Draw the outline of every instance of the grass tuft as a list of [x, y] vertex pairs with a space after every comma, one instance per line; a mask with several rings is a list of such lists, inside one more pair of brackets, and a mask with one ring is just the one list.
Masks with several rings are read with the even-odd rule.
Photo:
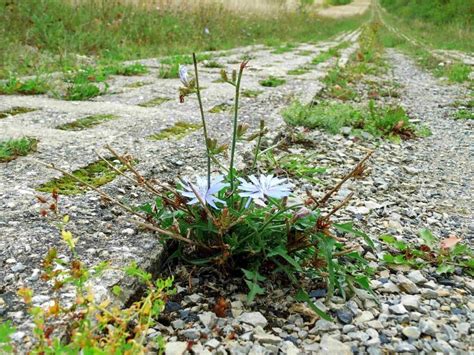
[[23, 80], [15, 77], [11, 77], [6, 81], [0, 84], [0, 95], [16, 95], [14, 94], [22, 95], [34, 95], [45, 94], [49, 89], [48, 85], [44, 79], [37, 77], [30, 79]]
[[38, 140], [34, 138], [27, 137], [23, 137], [18, 139], [12, 139], [4, 141], [0, 141], [0, 163], [8, 162], [13, 160], [20, 156], [25, 156], [29, 153], [35, 151], [37, 147]]
[[268, 87], [277, 87], [282, 85], [286, 83], [286, 80], [272, 76], [270, 76], [266, 79], [260, 80], [259, 83], [261, 86]]
[[138, 104], [138, 106], [150, 108], [148, 107], [155, 107], [160, 105], [166, 102], [171, 100], [170, 98], [162, 97], [157, 97], [146, 102]]
[[5, 111], [0, 111], [0, 119], [8, 117], [35, 111], [38, 109], [34, 109], [25, 107], [12, 107], [11, 109], [3, 110]]
[[201, 128], [203, 126], [199, 124], [190, 123], [188, 122], [178, 121], [171, 127], [167, 128], [163, 130], [158, 133], [149, 136], [149, 139], [153, 140], [180, 139], [193, 132]]
[[56, 127], [56, 128], [61, 130], [76, 131], [84, 130], [98, 125], [104, 122], [119, 118], [118, 116], [110, 114], [96, 114], [98, 115], [93, 115], [82, 118], [69, 123], [64, 124]]

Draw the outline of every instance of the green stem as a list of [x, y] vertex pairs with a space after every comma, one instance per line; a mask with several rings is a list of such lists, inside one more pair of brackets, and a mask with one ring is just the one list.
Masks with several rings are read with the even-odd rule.
[[200, 111], [203, 129], [206, 150], [207, 156], [207, 177], [208, 189], [210, 188], [211, 182], [211, 156], [208, 145], [208, 139], [207, 128], [204, 113], [203, 104], [202, 104], [200, 88], [199, 81], [197, 63], [196, 55], [197, 54], [193, 53], [193, 60], [195, 73], [196, 89], [197, 95]]
[[255, 169], [258, 157], [258, 155], [260, 148], [262, 137], [264, 133], [264, 122], [262, 119], [260, 122], [260, 134], [259, 134], [255, 152], [254, 159], [252, 166], [252, 170]]
[[231, 156], [229, 173], [230, 185], [230, 191], [234, 191], [234, 173], [233, 169], [234, 165], [234, 160], [235, 152], [237, 137], [238, 113], [239, 106], [240, 88], [241, 80], [243, 72], [245, 65], [241, 65], [240, 68], [236, 85], [235, 102], [234, 109], [233, 132], [231, 152]]

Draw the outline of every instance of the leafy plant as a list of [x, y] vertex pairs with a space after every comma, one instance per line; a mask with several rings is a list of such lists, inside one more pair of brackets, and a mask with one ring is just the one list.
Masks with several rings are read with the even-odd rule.
[[6, 82], [0, 82], [0, 94], [5, 95], [13, 95], [17, 94], [22, 95], [34, 95], [45, 94], [49, 89], [47, 82], [43, 78], [37, 77], [30, 79], [23, 80], [13, 76], [10, 76]]
[[[46, 308], [32, 305], [33, 291], [25, 287], [19, 288], [18, 293], [27, 306], [34, 323], [33, 333], [35, 340], [32, 351], [37, 354], [64, 353], [87, 353], [94, 354], [117, 353], [145, 353], [153, 348], [158, 351], [163, 351], [164, 343], [160, 336], [152, 340], [146, 338], [147, 331], [154, 326], [160, 314], [164, 310], [166, 298], [173, 293], [171, 289], [173, 279], [153, 281], [152, 275], [133, 264], [125, 268], [124, 272], [144, 285], [145, 289], [143, 296], [129, 306], [122, 308], [113, 305], [113, 300], [109, 297], [97, 300], [89, 284], [92, 279], [101, 275], [109, 266], [106, 261], [90, 268], [86, 267], [77, 254], [76, 247], [78, 240], [65, 228], [70, 218], [66, 215], [60, 224], [62, 240], [69, 248], [70, 258], [61, 258], [55, 249], [50, 249], [42, 263], [43, 267], [42, 280], [47, 281], [54, 295], [67, 286], [72, 287], [75, 291], [75, 297], [72, 303], [62, 302], [55, 296], [54, 303]], [[12, 330], [10, 325], [0, 326], [0, 347]], [[67, 334], [62, 339], [57, 333], [58, 318], [67, 325]], [[113, 292], [117, 297], [123, 292], [118, 285], [113, 288]]]
[[35, 151], [37, 147], [38, 141], [37, 139], [29, 137], [22, 137], [22, 138], [6, 140], [7, 141], [0, 141], [0, 163], [8, 162], [13, 160], [20, 156], [25, 156], [31, 152]]
[[265, 87], [275, 87], [280, 86], [286, 83], [286, 80], [272, 76], [270, 76], [266, 79], [264, 79], [259, 81], [260, 85], [261, 85]]
[[460, 109], [462, 110], [458, 110], [455, 115], [455, 119], [466, 120], [470, 120], [474, 119], [474, 112], [471, 108], [471, 110], [467, 109]]
[[422, 268], [431, 265], [436, 267], [439, 274], [450, 273], [454, 272], [456, 267], [460, 267], [467, 273], [472, 276], [474, 275], [474, 250], [460, 239], [454, 236], [441, 240], [426, 229], [422, 229], [419, 233], [422, 243], [411, 243], [394, 237], [389, 235], [383, 235], [378, 238], [392, 249], [383, 255], [383, 259], [387, 264], [400, 265], [406, 265], [416, 268]]
[[57, 129], [73, 131], [78, 131], [93, 127], [107, 121], [113, 120], [118, 118], [118, 116], [110, 114], [96, 114], [98, 115], [87, 116], [71, 122], [57, 126]]

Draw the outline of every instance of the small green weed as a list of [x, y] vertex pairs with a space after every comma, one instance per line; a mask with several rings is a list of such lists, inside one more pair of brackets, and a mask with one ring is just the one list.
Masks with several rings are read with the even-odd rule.
[[333, 47], [326, 51], [320, 53], [315, 57], [313, 58], [311, 63], [315, 65], [319, 64], [328, 60], [333, 57], [335, 57], [339, 56], [339, 52], [337, 48], [335, 47]]
[[305, 67], [302, 67], [294, 69], [288, 71], [287, 74], [290, 75], [302, 75], [307, 73], [311, 70], [309, 68]]
[[162, 97], [157, 97], [146, 102], [138, 104], [138, 106], [145, 107], [155, 107], [160, 105], [166, 102], [171, 100], [170, 98]]
[[71, 173], [75, 178], [67, 175], [59, 178], [54, 179], [38, 187], [36, 191], [45, 192], [50, 192], [57, 191], [58, 194], [67, 195], [76, 195], [84, 193], [88, 190], [80, 183], [76, 180], [79, 179], [84, 182], [95, 187], [99, 187], [108, 183], [115, 179], [120, 174], [109, 166], [109, 164], [116, 167], [119, 171], [123, 171], [126, 169], [115, 161], [109, 160], [106, 163], [103, 159], [90, 164], [83, 168], [76, 170]]
[[465, 64], [461, 63], [453, 63], [455, 64], [447, 65], [442, 71], [442, 75], [445, 76], [452, 82], [462, 83], [468, 80], [469, 80], [470, 75], [471, 71], [471, 67]]
[[5, 140], [7, 141], [0, 141], [0, 163], [8, 162], [13, 160], [20, 156], [25, 156], [29, 153], [35, 151], [37, 147], [38, 140], [34, 138], [26, 137], [22, 137], [24, 138]]
[[255, 98], [259, 96], [263, 91], [259, 90], [251, 90], [247, 89], [249, 90], [242, 90], [241, 96], [242, 95], [244, 97], [251, 98]]
[[471, 108], [471, 110], [467, 109], [460, 109], [462, 110], [458, 110], [455, 115], [455, 119], [468, 120], [473, 120], [474, 118], [474, 112]]
[[24, 80], [14, 77], [10, 77], [6, 82], [0, 82], [0, 95], [16, 95], [14, 94], [22, 95], [34, 95], [45, 94], [49, 89], [47, 82], [43, 79], [39, 77], [36, 77], [32, 79], [28, 79]]
[[37, 109], [30, 108], [24, 107], [13, 107], [10, 109], [8, 109], [4, 111], [0, 111], [0, 119], [7, 118], [5, 117], [13, 116], [30, 112], [36, 111]]
[[165, 65], [161, 65], [159, 69], [158, 76], [159, 78], [164, 79], [174, 79], [179, 78], [179, 64], [175, 63], [177, 64]]
[[212, 61], [207, 61], [204, 65], [204, 67], [209, 68], [222, 68], [226, 67], [222, 64], [214, 60], [210, 60]]
[[282, 45], [275, 48], [271, 53], [274, 54], [282, 54], [293, 51], [296, 46], [295, 44], [287, 43], [284, 45]]
[[223, 103], [216, 105], [209, 110], [210, 113], [219, 113], [228, 111], [233, 110], [231, 109], [235, 106], [226, 103]]
[[282, 85], [286, 83], [286, 80], [272, 76], [270, 76], [266, 79], [261, 80], [260, 79], [259, 84], [265, 87], [277, 87]]
[[322, 92], [330, 97], [339, 99], [344, 101], [356, 99], [357, 94], [351, 85], [348, 75], [344, 70], [339, 67], [336, 67], [328, 72], [327, 76], [323, 78], [323, 82], [327, 85], [326, 89]]
[[311, 50], [301, 50], [295, 53], [298, 55], [301, 56], [309, 56], [313, 54], [314, 52]]
[[119, 118], [118, 116], [110, 114], [96, 114], [98, 115], [93, 115], [81, 118], [72, 122], [61, 125], [56, 127], [58, 129], [72, 131], [78, 131], [93, 127], [102, 123], [108, 121]]
[[150, 136], [149, 135], [149, 139], [154, 140], [176, 139], [176, 140], [180, 139], [193, 132], [201, 128], [203, 126], [199, 124], [195, 124], [188, 122], [179, 121], [175, 123], [172, 127], [167, 128], [157, 133]]
[[104, 93], [106, 91], [101, 91], [99, 87], [92, 83], [85, 83], [81, 84], [73, 84], [67, 87], [66, 93], [63, 97], [63, 99], [73, 101], [78, 101], [87, 100], [94, 97], [98, 96]]
[[152, 84], [152, 82], [138, 81], [125, 85], [126, 88], [139, 88], [148, 85]]
[[147, 67], [139, 63], [134, 63], [136, 64], [113, 66], [107, 68], [107, 69], [111, 76], [112, 75], [133, 76], [142, 75], [148, 73], [149, 71]]
[[382, 242], [391, 247], [391, 251], [384, 254], [383, 257], [384, 262], [390, 265], [406, 265], [416, 268], [422, 268], [428, 265], [436, 266], [439, 274], [453, 273], [458, 266], [471, 276], [474, 276], [474, 251], [468, 244], [464, 243], [459, 238], [452, 236], [442, 240], [434, 235], [427, 229], [422, 229], [419, 233], [422, 243], [412, 243], [401, 240], [389, 235], [383, 235], [379, 238]]

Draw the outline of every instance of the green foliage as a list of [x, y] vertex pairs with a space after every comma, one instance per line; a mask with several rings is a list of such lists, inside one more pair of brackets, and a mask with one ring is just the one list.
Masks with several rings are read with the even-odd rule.
[[422, 229], [419, 233], [422, 243], [412, 242], [408, 242], [389, 235], [382, 235], [379, 239], [391, 248], [391, 251], [384, 254], [383, 257], [384, 262], [390, 265], [406, 265], [415, 268], [424, 268], [428, 265], [436, 267], [439, 274], [450, 273], [454, 272], [456, 267], [459, 267], [472, 277], [474, 274], [474, 250], [467, 244], [455, 237], [450, 237], [443, 240], [434, 235], [427, 229]]
[[233, 109], [233, 105], [231, 105], [226, 103], [222, 103], [217, 105], [216, 105], [209, 110], [210, 113], [219, 113], [223, 112], [230, 111]]
[[[96, 300], [93, 289], [87, 288], [87, 282], [101, 275], [109, 266], [105, 262], [89, 268], [78, 257], [75, 246], [79, 240], [63, 227], [69, 220], [67, 215], [62, 223], [62, 241], [68, 246], [71, 258], [61, 258], [55, 249], [50, 249], [43, 262], [42, 280], [47, 281], [51, 288], [52, 293], [56, 296], [53, 304], [45, 309], [32, 304], [33, 291], [25, 287], [19, 288], [18, 293], [25, 303], [33, 319], [34, 327], [33, 332], [34, 338], [32, 354], [120, 354], [124, 353], [141, 354], [149, 352], [152, 347], [161, 353], [164, 343], [160, 336], [155, 339], [146, 339], [147, 331], [155, 325], [158, 318], [165, 307], [166, 298], [175, 292], [171, 289], [173, 280], [171, 278], [153, 281], [151, 274], [139, 268], [136, 264], [132, 264], [124, 270], [126, 274], [135, 278], [144, 286], [145, 291], [141, 297], [128, 306], [121, 308], [113, 305], [113, 300], [109, 297]], [[8, 350], [8, 336], [13, 331], [10, 324], [0, 325], [0, 350]], [[72, 305], [59, 301], [58, 292], [67, 286], [74, 290], [75, 297]], [[67, 327], [67, 337], [62, 338], [56, 334], [58, 320]], [[112, 291], [116, 296], [121, 294], [120, 286], [115, 286]]]
[[308, 73], [310, 70], [310, 68], [306, 67], [298, 67], [300, 68], [293, 69], [288, 71], [287, 74], [290, 75], [300, 75]]
[[30, 108], [24, 107], [12, 107], [11, 109], [3, 110], [5, 111], [0, 111], [0, 119], [7, 118], [5, 117], [13, 116], [30, 112], [36, 111], [37, 109]]
[[260, 79], [259, 84], [265, 87], [275, 87], [280, 86], [286, 83], [286, 80], [272, 76], [270, 76], [266, 79], [261, 80]]
[[157, 133], [150, 136], [149, 135], [149, 139], [154, 140], [176, 139], [176, 140], [180, 139], [193, 132], [203, 127], [199, 124], [195, 124], [188, 122], [178, 121], [171, 127], [167, 128]]
[[35, 151], [37, 147], [38, 140], [34, 138], [27, 137], [23, 137], [18, 139], [13, 139], [2, 141], [0, 141], [0, 163], [8, 162], [13, 160], [20, 156], [25, 156], [31, 152]]
[[471, 109], [460, 109], [462, 110], [458, 110], [455, 115], [455, 119], [466, 120], [473, 120], [474, 118], [474, 111]]
[[293, 51], [296, 46], [295, 44], [291, 43], [286, 43], [286, 44], [279, 46], [278, 46], [270, 53], [275, 54], [282, 54]]
[[44, 79], [37, 77], [31, 79], [27, 79], [23, 80], [13, 76], [11, 76], [4, 82], [0, 82], [0, 95], [34, 95], [45, 94], [49, 89], [49, 87]]
[[[272, 45], [325, 39], [337, 33], [357, 28], [365, 20], [363, 16], [337, 20], [320, 18], [312, 12], [289, 12], [281, 11], [270, 16], [248, 13], [243, 16], [220, 7], [212, 5], [175, 11], [162, 7], [158, 8], [139, 5], [125, 2], [86, 0], [78, 2], [23, 0], [8, 2], [0, 7], [0, 32], [2, 36], [0, 43], [0, 78], [8, 78], [10, 71], [21, 75], [41, 72], [62, 71], [66, 68], [76, 67], [81, 59], [76, 55], [88, 56], [103, 64], [111, 64], [126, 60], [189, 53], [194, 50], [201, 51], [224, 49], [264, 42]], [[203, 28], [209, 28], [209, 34], [204, 33]]]
[[160, 105], [171, 100], [170, 98], [162, 97], [157, 97], [155, 98], [150, 100], [143, 103], [138, 104], [138, 106], [145, 107], [155, 107]]
[[241, 96], [242, 95], [244, 97], [251, 98], [255, 98], [260, 95], [263, 91], [259, 90], [242, 90]]
[[0, 323], [0, 352], [7, 354], [9, 353], [13, 353], [13, 346], [9, 343], [11, 343], [11, 339], [10, 337], [16, 330], [12, 325], [12, 321], [7, 321]]
[[98, 114], [81, 118], [72, 122], [66, 123], [56, 127], [57, 129], [73, 131], [78, 131], [93, 127], [107, 121], [113, 120], [118, 118], [118, 116], [110, 114]]
[[84, 183], [85, 183], [94, 187], [99, 187], [112, 181], [119, 173], [110, 166], [111, 165], [120, 171], [126, 170], [114, 161], [108, 161], [100, 160], [90, 164], [83, 168], [76, 170], [71, 173], [72, 176], [67, 175], [59, 178], [56, 178], [42, 185], [36, 190], [42, 192], [51, 192], [55, 191], [59, 194], [66, 195], [75, 195], [85, 193]]
[[471, 71], [471, 67], [468, 65], [461, 63], [455, 63], [453, 64], [448, 64], [446, 67], [441, 70], [439, 68], [441, 76], [445, 76], [452, 82], [462, 83], [469, 80], [470, 75]]
[[339, 67], [335, 67], [329, 71], [327, 75], [323, 79], [323, 81], [327, 86], [324, 92], [326, 94], [333, 98], [335, 98], [346, 101], [347, 100], [353, 100], [357, 95], [350, 83], [350, 79], [348, 73]]
[[[414, 126], [410, 123], [407, 115], [403, 108], [399, 106], [391, 107], [376, 107], [373, 101], [371, 101], [366, 112], [347, 104], [329, 103], [323, 103], [315, 106], [307, 105], [303, 105], [299, 102], [295, 102], [283, 111], [283, 117], [288, 124], [296, 126], [302, 126], [310, 128], [321, 128], [334, 134], [340, 132], [343, 127], [352, 127], [352, 133], [357, 135], [361, 131], [365, 131], [376, 137], [386, 137], [390, 138], [396, 136], [407, 139], [415, 137], [416, 131]], [[426, 134], [426, 129], [421, 131], [422, 134]]]
[[329, 5], [338, 6], [342, 5], [346, 5], [352, 2], [352, 0], [326, 0]]

